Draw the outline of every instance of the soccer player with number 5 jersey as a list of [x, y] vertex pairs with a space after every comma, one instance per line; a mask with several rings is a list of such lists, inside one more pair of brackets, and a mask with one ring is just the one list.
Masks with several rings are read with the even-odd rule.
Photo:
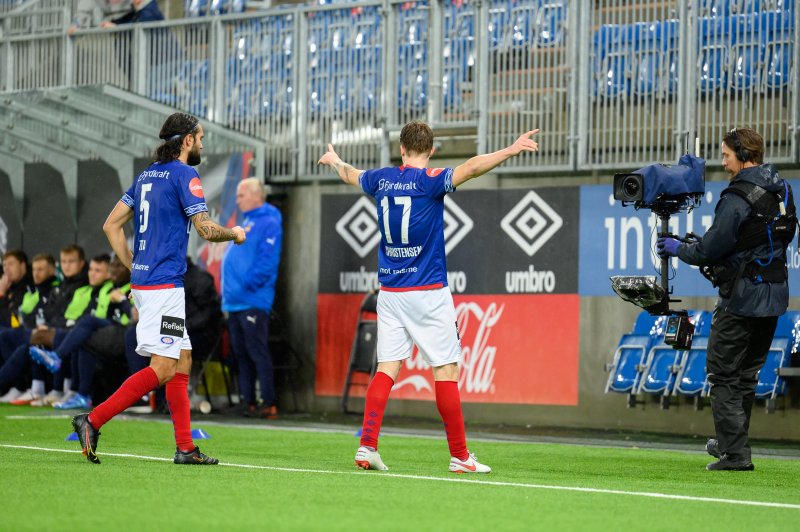
[[[131, 289], [140, 317], [137, 327], [137, 354], [151, 358], [150, 366], [130, 376], [112, 396], [89, 413], [75, 416], [72, 423], [86, 457], [91, 463], [99, 463], [96, 448], [101, 426], [158, 386], [166, 384], [166, 396], [172, 418], [177, 449], [174, 458], [174, 464], [216, 465], [219, 461], [202, 453], [192, 441], [188, 392], [188, 377], [191, 370], [191, 345], [185, 323], [184, 277], [189, 233], [193, 224], [201, 237], [212, 242], [234, 241], [237, 245], [245, 241], [245, 233], [241, 227], [224, 228], [210, 220], [199, 175], [193, 167], [200, 163], [204, 132], [197, 118], [183, 113], [175, 113], [166, 119], [158, 136], [164, 141], [156, 150], [154, 163], [141, 173], [111, 212], [104, 225], [104, 230], [114, 251], [125, 266], [131, 270]], [[129, 220], [134, 220], [134, 251], [129, 250], [123, 227]]]
[[538, 143], [532, 139], [539, 129], [525, 132], [511, 145], [499, 151], [474, 157], [454, 168], [429, 168], [428, 163], [434, 152], [432, 129], [423, 122], [413, 121], [404, 126], [400, 135], [402, 166], [361, 171], [341, 160], [331, 144], [317, 164], [329, 166], [344, 182], [355, 186], [376, 199], [381, 242], [378, 254], [379, 280], [381, 284], [377, 307], [378, 319], [377, 370], [367, 389], [361, 441], [355, 456], [355, 464], [362, 469], [388, 470], [377, 451], [379, 434], [388, 397], [404, 360], [410, 357], [415, 343], [426, 362], [433, 367], [436, 403], [444, 425], [451, 457], [449, 471], [456, 473], [490, 473], [491, 467], [478, 462], [467, 446], [458, 383], [461, 348], [452, 296], [447, 285], [443, 219], [445, 194], [455, 192], [457, 187], [468, 180], [482, 175], [521, 152], [538, 152]]

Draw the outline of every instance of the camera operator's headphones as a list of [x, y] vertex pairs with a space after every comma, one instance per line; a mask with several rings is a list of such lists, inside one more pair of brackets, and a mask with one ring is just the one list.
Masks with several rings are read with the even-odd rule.
[[741, 141], [739, 137], [737, 129], [734, 128], [729, 131], [729, 137], [731, 142], [730, 149], [733, 150], [738, 160], [739, 160], [743, 163], [747, 162], [753, 156], [749, 150], [742, 146]]

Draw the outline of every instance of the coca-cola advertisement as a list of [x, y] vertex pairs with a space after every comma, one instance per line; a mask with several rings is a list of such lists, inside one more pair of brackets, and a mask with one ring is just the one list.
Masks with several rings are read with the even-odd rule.
[[[578, 396], [578, 356], [577, 235], [578, 191], [577, 187], [528, 190], [472, 191], [446, 196], [444, 233], [449, 287], [453, 294], [462, 349], [459, 384], [462, 400], [477, 403], [576, 405]], [[375, 204], [366, 196], [339, 195], [322, 197], [322, 220], [316, 387], [317, 395], [341, 395], [344, 385], [363, 296], [367, 291], [379, 288], [377, 277], [377, 247], [380, 241]], [[434, 400], [433, 373], [415, 348], [411, 357], [405, 361], [391, 394], [394, 399]], [[364, 394], [364, 386], [354, 386], [349, 394], [357, 396]], [[355, 382], [365, 382], [363, 374]]]

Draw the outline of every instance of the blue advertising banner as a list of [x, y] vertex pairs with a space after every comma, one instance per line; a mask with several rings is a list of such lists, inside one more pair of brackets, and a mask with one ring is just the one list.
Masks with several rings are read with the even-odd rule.
[[[648, 210], [636, 210], [631, 206], [623, 207], [620, 202], [614, 200], [612, 185], [581, 186], [580, 194], [579, 275], [579, 296], [614, 296], [608, 277], [616, 275], [659, 275], [660, 261], [655, 252], [655, 244], [660, 220]], [[706, 182], [706, 193], [700, 206], [689, 213], [682, 212], [670, 217], [670, 232], [682, 235], [690, 231], [702, 236], [713, 221], [714, 209], [721, 192], [729, 182]], [[675, 296], [717, 296], [716, 292], [711, 285], [696, 268], [672, 258], [670, 272], [670, 285]], [[800, 260], [796, 239], [788, 249], [790, 288], [792, 296], [800, 296]], [[800, 202], [800, 180], [788, 180], [795, 192], [796, 203]]]

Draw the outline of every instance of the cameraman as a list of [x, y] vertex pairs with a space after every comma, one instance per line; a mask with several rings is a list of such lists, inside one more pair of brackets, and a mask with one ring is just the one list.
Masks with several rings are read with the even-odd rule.
[[686, 263], [703, 267], [704, 273], [719, 289], [719, 299], [714, 310], [707, 352], [707, 368], [716, 438], [707, 440], [706, 451], [719, 460], [706, 465], [709, 471], [728, 470], [753, 471], [748, 432], [759, 372], [767, 357], [779, 316], [787, 310], [789, 296], [786, 249], [794, 234], [796, 222], [795, 209], [791, 189], [772, 165], [763, 163], [764, 145], [762, 137], [750, 128], [738, 128], [726, 133], [722, 143], [722, 166], [730, 176], [730, 185], [722, 193], [716, 206], [713, 224], [700, 240], [687, 243], [661, 235], [656, 243], [661, 258], [675, 256]]

